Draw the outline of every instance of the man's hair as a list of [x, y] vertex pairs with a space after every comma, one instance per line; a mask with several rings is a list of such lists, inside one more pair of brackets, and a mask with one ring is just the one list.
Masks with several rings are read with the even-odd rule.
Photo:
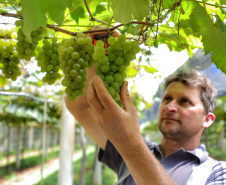
[[[93, 33], [86, 34], [86, 35], [91, 37], [95, 35], [103, 35], [107, 33], [107, 31], [108, 27], [103, 25], [97, 25], [95, 26], [90, 28], [89, 31], [94, 31], [95, 29], [95, 32]], [[113, 37], [117, 37], [121, 34], [117, 31], [115, 30], [111, 32]], [[105, 31], [97, 31], [99, 30], [107, 30]]]
[[203, 103], [205, 110], [204, 114], [211, 112], [213, 113], [215, 108], [217, 93], [217, 91], [214, 86], [212, 82], [204, 75], [200, 72], [196, 70], [194, 70], [187, 72], [183, 71], [179, 71], [179, 72], [168, 77], [167, 78], [164, 85], [164, 93], [167, 88], [172, 82], [180, 82], [184, 84], [185, 85], [192, 87], [197, 87], [201, 89], [200, 93], [201, 99], [201, 100]]

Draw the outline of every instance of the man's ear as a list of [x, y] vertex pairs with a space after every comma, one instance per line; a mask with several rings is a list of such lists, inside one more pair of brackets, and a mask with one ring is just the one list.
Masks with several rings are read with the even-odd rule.
[[210, 126], [211, 126], [215, 119], [215, 115], [212, 113], [208, 113], [206, 116], [206, 118], [202, 126], [202, 127], [207, 128]]

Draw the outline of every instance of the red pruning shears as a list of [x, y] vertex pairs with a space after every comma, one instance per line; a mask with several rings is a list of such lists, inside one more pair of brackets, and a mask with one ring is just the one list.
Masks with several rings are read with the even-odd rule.
[[92, 36], [92, 38], [93, 42], [92, 42], [95, 47], [97, 41], [100, 40], [102, 40], [104, 43], [104, 48], [107, 48], [109, 45], [107, 41], [107, 39], [115, 32], [111, 32], [111, 34], [109, 30], [108, 31], [106, 34], [102, 35], [96, 35]]

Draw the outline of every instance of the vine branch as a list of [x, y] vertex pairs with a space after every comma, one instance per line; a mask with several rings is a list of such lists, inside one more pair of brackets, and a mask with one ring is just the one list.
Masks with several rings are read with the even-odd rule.
[[172, 5], [174, 6], [170, 9], [161, 17], [160, 18], [158, 21], [160, 21], [160, 22], [166, 18], [168, 14], [174, 10], [178, 7], [182, 5], [181, 4], [182, 0], [180, 0], [180, 1]]
[[104, 24], [107, 24], [107, 22], [100, 20], [97, 19], [93, 17], [93, 16], [88, 5], [86, 0], [84, 0], [85, 5], [90, 16], [92, 21], [96, 21]]
[[[76, 36], [77, 34], [77, 32], [73, 32], [60, 28], [59, 27], [48, 24], [46, 24], [47, 27], [56, 31], [58, 31], [72, 36]], [[22, 16], [18, 14], [7, 13], [3, 13], [0, 15], [4, 16], [17, 18], [21, 19], [23, 18]], [[101, 29], [97, 30], [90, 30], [82, 32], [85, 34], [92, 33], [101, 32], [105, 32], [109, 30], [107, 29]], [[132, 21], [131, 24], [140, 24], [147, 25], [153, 27], [154, 25], [154, 23], [144, 22]], [[118, 25], [111, 28], [110, 27], [110, 31], [112, 31], [120, 27], [124, 26], [124, 24], [120, 24]]]
[[191, 1], [201, 3], [207, 5], [216, 7], [221, 8], [226, 8], [226, 6], [223, 6], [209, 3], [201, 1], [195, 0], [188, 0]]

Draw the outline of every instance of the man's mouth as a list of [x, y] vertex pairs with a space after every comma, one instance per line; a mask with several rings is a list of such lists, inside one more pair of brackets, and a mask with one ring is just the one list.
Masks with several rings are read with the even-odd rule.
[[165, 117], [164, 119], [163, 117], [163, 120], [174, 121], [179, 122], [179, 120], [172, 118]]

